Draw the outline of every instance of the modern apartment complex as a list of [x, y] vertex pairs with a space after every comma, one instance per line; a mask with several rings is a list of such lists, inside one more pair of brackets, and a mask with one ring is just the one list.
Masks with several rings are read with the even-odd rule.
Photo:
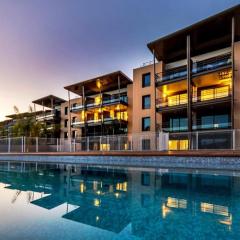
[[[160, 131], [168, 134], [168, 150], [182, 150], [196, 148], [229, 148], [233, 145], [233, 129], [240, 129], [240, 4], [232, 8], [178, 31], [151, 42], [147, 45], [153, 56], [153, 62], [133, 70], [133, 81], [120, 71], [115, 72], [100, 76], [65, 87], [68, 92], [69, 99], [66, 101], [51, 95], [32, 102], [42, 106], [44, 114], [36, 116], [36, 121], [44, 121], [49, 128], [59, 125], [59, 132], [51, 136], [66, 138], [73, 138], [112, 135], [126, 135], [130, 138], [141, 136], [142, 145], [146, 149], [156, 149], [156, 137]], [[235, 136], [234, 139], [240, 140], [240, 136]], [[51, 110], [45, 111], [44, 107]], [[74, 94], [74, 98], [70, 97]]]

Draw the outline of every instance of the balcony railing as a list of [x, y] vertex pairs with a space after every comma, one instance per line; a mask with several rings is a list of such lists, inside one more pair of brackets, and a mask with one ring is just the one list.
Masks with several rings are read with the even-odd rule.
[[75, 112], [90, 108], [100, 108], [101, 106], [105, 106], [118, 104], [122, 104], [126, 105], [128, 104], [127, 97], [122, 97], [118, 98], [104, 99], [102, 100], [104, 101], [100, 102], [86, 103], [85, 107], [83, 104], [78, 104], [72, 107], [71, 110], [73, 112]]
[[171, 107], [187, 104], [187, 94], [178, 94], [180, 95], [175, 95], [170, 97], [162, 98], [157, 99], [156, 102], [156, 107], [158, 108]]
[[86, 124], [90, 126], [93, 125], [100, 125], [103, 121], [103, 124], [113, 123], [113, 122], [117, 121], [117, 122], [121, 121], [122, 122], [126, 122], [127, 124], [127, 120], [123, 118], [120, 118], [122, 119], [116, 117], [114, 118], [109, 117], [107, 118], [103, 118], [103, 120], [102, 119], [88, 120], [86, 122], [84, 121], [77, 121], [72, 123], [72, 127], [80, 127], [85, 125]]
[[[193, 63], [192, 72], [193, 75], [209, 71], [217, 70], [217, 69], [228, 66], [231, 66], [232, 63], [231, 58], [231, 54], [226, 54], [224, 55], [223, 55], [212, 58], [197, 62]], [[168, 70], [162, 73], [157, 73], [156, 76], [156, 82], [161, 82], [174, 80], [183, 79], [187, 77], [187, 69], [186, 65], [181, 67], [173, 69]]]
[[55, 114], [53, 113], [47, 113], [49, 114], [45, 114], [37, 115], [36, 117], [37, 122], [38, 121], [53, 120], [55, 118]]
[[[210, 101], [212, 100], [225, 99], [230, 97], [232, 93], [231, 89], [228, 85], [224, 87], [214, 88], [202, 90], [192, 97], [192, 102], [195, 103]], [[180, 94], [158, 99], [156, 101], [156, 108], [163, 108], [170, 107], [183, 106], [187, 104], [187, 93], [182, 93], [184, 94]]]
[[226, 98], [230, 97], [232, 93], [231, 89], [227, 86], [228, 87], [223, 87], [210, 89], [202, 90], [199, 95], [193, 97], [193, 103], [209, 101], [214, 100]]
[[205, 130], [212, 129], [210, 130], [215, 129], [226, 129], [231, 128], [232, 125], [231, 122], [216, 123], [202, 124], [201, 123], [200, 119], [195, 126], [194, 124], [192, 128], [194, 130]]
[[195, 74], [207, 71], [211, 71], [225, 66], [231, 66], [232, 61], [231, 60], [231, 56], [230, 54], [226, 54], [226, 55], [219, 56], [209, 59], [205, 60], [195, 63], [194, 62], [192, 73]]

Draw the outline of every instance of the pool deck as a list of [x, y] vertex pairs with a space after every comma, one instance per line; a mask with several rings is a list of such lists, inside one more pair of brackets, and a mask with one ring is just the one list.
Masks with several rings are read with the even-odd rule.
[[94, 151], [72, 152], [49, 152], [27, 153], [0, 153], [0, 156], [32, 156], [67, 156], [119, 156], [140, 157], [144, 156], [149, 157], [166, 156], [187, 157], [240, 157], [240, 150], [195, 150], [191, 151], [166, 151], [162, 152], [158, 151]]
[[107, 152], [102, 151], [80, 152], [51, 152], [29, 153], [0, 153], [0, 162], [25, 162], [57, 164], [67, 164], [72, 165], [76, 164], [93, 165], [100, 165], [122, 167], [120, 166], [129, 167], [171, 168], [200, 169], [227, 170], [240, 171], [240, 151], [226, 150], [228, 151], [217, 150], [215, 151], [200, 150], [196, 151], [168, 151], [164, 152], [154, 151], [149, 151], [141, 152], [137, 151]]

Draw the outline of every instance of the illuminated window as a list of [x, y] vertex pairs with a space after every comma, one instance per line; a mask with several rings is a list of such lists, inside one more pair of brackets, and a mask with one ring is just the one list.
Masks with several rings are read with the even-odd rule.
[[201, 93], [201, 101], [204, 101], [214, 99], [214, 89], [204, 89], [206, 90], [202, 90]]
[[169, 140], [168, 147], [169, 145], [169, 150], [178, 150], [178, 140]]
[[215, 91], [216, 98], [220, 98], [227, 97], [229, 94], [229, 87], [227, 86], [223, 86], [225, 87], [216, 88]]
[[180, 104], [186, 104], [187, 102], [187, 93], [183, 93], [185, 94], [181, 94], [180, 97]]
[[179, 143], [179, 150], [188, 150], [188, 140], [180, 140]]
[[186, 140], [182, 139], [184, 140], [169, 140], [168, 144], [169, 150], [188, 150], [189, 145], [188, 140], [184, 139]]
[[109, 151], [110, 149], [110, 144], [101, 144], [100, 146], [100, 150], [103, 151]]
[[179, 105], [179, 95], [176, 95], [168, 97], [168, 106], [172, 106]]

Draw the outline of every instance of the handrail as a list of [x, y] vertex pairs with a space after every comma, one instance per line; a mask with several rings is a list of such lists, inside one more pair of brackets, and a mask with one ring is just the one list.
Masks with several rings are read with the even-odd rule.
[[[224, 66], [230, 66], [232, 62], [231, 59], [231, 54], [227, 53], [229, 54], [226, 54], [211, 58], [193, 63], [192, 74], [196, 74], [201, 73], [207, 71], [214, 70]], [[185, 65], [180, 67], [163, 71], [165, 72], [156, 73], [156, 82], [160, 82], [179, 79], [183, 78], [187, 76], [187, 66]]]
[[[213, 90], [213, 93], [202, 93], [202, 91], [199, 91], [196, 96], [195, 94], [192, 98], [192, 101], [193, 103], [202, 102], [213, 100], [226, 98], [231, 96], [232, 94], [231, 88], [229, 88], [227, 92], [223, 90], [221, 92], [220, 88], [212, 88], [209, 90]], [[156, 104], [157, 108], [162, 107], [169, 107], [182, 105], [187, 104], [187, 93], [181, 93], [183, 94], [178, 94], [163, 98], [164, 97], [156, 99]], [[175, 101], [168, 99], [171, 97], [175, 97], [177, 98], [173, 100]], [[206, 90], [208, 89], [203, 89]]]

